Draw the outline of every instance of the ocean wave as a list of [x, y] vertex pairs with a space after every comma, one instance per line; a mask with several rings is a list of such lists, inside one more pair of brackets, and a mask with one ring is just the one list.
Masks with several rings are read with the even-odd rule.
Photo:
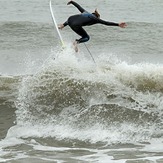
[[[130, 65], [125, 62], [119, 61], [112, 57], [108, 60], [103, 58], [103, 61], [99, 59], [96, 60], [98, 67], [93, 62], [82, 59], [82, 61], [70, 53], [68, 54], [66, 50], [61, 52], [60, 56], [56, 55], [56, 60], [49, 59], [39, 71], [34, 75], [23, 78], [19, 90], [18, 98], [16, 103], [17, 109], [16, 113], [18, 126], [26, 125], [39, 126], [53, 126], [52, 128], [67, 126], [69, 127], [65, 129], [80, 131], [78, 130], [88, 130], [92, 131], [95, 126], [98, 126], [98, 131], [107, 130], [109, 134], [111, 132], [110, 128], [118, 130], [123, 128], [122, 135], [129, 131], [124, 126], [128, 125], [133, 126], [129, 134], [133, 135], [132, 140], [141, 141], [144, 133], [145, 134], [144, 141], [153, 137], [159, 137], [163, 134], [159, 132], [153, 132], [156, 128], [161, 131], [162, 117], [162, 103], [163, 99], [162, 92], [162, 66], [160, 65], [146, 64]], [[44, 133], [40, 134], [44, 137], [47, 133], [47, 136], [57, 137], [52, 130], [52, 132]], [[59, 135], [64, 137], [64, 132], [59, 134]], [[78, 137], [74, 137], [76, 139], [84, 139]], [[115, 61], [111, 62], [111, 58]], [[140, 131], [141, 127], [142, 134]]]
[[[121, 61], [113, 55], [102, 56], [96, 58], [96, 64], [85, 58], [76, 57], [72, 51], [74, 50], [68, 48], [55, 53], [55, 60], [53, 56], [46, 60], [43, 66], [33, 75], [15, 76], [1, 76], [0, 79], [1, 102], [10, 101], [16, 105], [16, 117], [17, 127], [22, 126], [34, 126], [28, 128], [33, 131], [33, 127], [38, 129], [38, 135], [31, 132], [31, 135], [24, 135], [20, 134], [20, 137], [36, 136], [43, 137], [54, 137], [58, 139], [75, 139], [87, 141], [104, 141], [97, 136], [95, 140], [93, 136], [96, 127], [96, 132], [103, 132], [104, 140], [110, 142], [115, 142], [120, 140], [123, 142], [130, 141], [145, 141], [155, 137], [162, 137], [162, 127], [163, 99], [163, 87], [162, 80], [163, 76], [162, 65], [156, 64], [149, 64], [145, 63], [139, 64], [130, 64]], [[112, 134], [109, 138], [107, 135], [113, 133], [114, 129], [118, 136], [120, 133], [122, 136], [115, 139]], [[59, 130], [59, 133], [55, 132], [61, 127], [63, 131]], [[84, 136], [79, 136], [82, 131]], [[65, 134], [65, 129], [67, 133], [67, 137]], [[130, 125], [130, 128], [125, 127]], [[44, 129], [47, 128], [48, 132]]]
[[16, 99], [18, 91], [18, 87], [21, 81], [21, 77], [7, 76], [0, 76], [0, 98], [1, 104], [4, 103], [9, 102], [14, 103], [14, 102]]
[[53, 40], [51, 39], [55, 37], [51, 34], [53, 28], [51, 24], [51, 26], [47, 23], [32, 22], [26, 21], [13, 21], [15, 22], [10, 21], [8, 22], [0, 22], [1, 38], [0, 37], [1, 43], [1, 45], [0, 46], [2, 50], [15, 49], [15, 50], [20, 49], [22, 50], [27, 49], [34, 47], [36, 48], [45, 47], [49, 47], [49, 43], [52, 44], [54, 43], [52, 42], [57, 40]]

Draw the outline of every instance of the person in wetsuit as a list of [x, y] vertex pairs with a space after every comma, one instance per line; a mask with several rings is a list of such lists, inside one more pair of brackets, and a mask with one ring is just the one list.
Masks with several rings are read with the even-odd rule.
[[78, 51], [77, 44], [87, 42], [90, 38], [90, 37], [87, 33], [82, 27], [84, 26], [88, 26], [96, 24], [101, 24], [109, 26], [118, 26], [122, 28], [125, 28], [127, 26], [126, 23], [123, 22], [118, 24], [118, 23], [111, 22], [105, 21], [101, 19], [100, 20], [100, 15], [96, 9], [93, 13], [90, 13], [83, 8], [77, 3], [71, 0], [71, 1], [68, 2], [67, 5], [73, 4], [81, 13], [76, 15], [70, 16], [66, 22], [60, 25], [59, 24], [59, 29], [63, 29], [65, 26], [69, 25], [71, 29], [79, 35], [82, 37], [80, 39], [76, 39], [74, 43], [76, 53]]

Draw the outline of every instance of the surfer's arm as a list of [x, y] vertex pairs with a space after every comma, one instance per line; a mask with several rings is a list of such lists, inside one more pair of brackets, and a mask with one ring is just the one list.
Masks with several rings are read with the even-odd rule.
[[123, 22], [121, 23], [117, 23], [105, 21], [101, 19], [98, 19], [98, 23], [109, 26], [118, 26], [122, 28], [124, 28], [128, 25], [127, 24]]
[[119, 24], [117, 23], [105, 21], [101, 19], [98, 19], [97, 23], [109, 26], [119, 26]]
[[64, 27], [68, 25], [68, 19], [64, 24], [63, 22]]
[[68, 25], [68, 21], [67, 21], [64, 23], [59, 25], [58, 28], [62, 30], [64, 27]]
[[83, 8], [77, 3], [71, 0], [71, 1], [68, 2], [67, 5], [72, 4], [82, 13], [86, 11], [84, 8]]

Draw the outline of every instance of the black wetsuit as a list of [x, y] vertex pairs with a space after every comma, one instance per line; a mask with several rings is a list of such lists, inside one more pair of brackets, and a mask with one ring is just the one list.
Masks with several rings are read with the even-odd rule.
[[90, 38], [86, 31], [81, 27], [86, 26], [88, 26], [93, 25], [99, 23], [99, 24], [103, 24], [109, 26], [119, 26], [119, 24], [111, 22], [108, 22], [98, 18], [92, 13], [87, 12], [87, 11], [80, 6], [80, 5], [73, 1], [69, 2], [74, 5], [81, 13], [81, 14], [74, 15], [69, 17], [67, 21], [62, 25], [66, 26], [69, 25], [73, 31], [77, 33], [77, 34], [81, 36], [81, 38], [77, 40], [76, 39], [77, 43], [82, 43], [88, 41]]

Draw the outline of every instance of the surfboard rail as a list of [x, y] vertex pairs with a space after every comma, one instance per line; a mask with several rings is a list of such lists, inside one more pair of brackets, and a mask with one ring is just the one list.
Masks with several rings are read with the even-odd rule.
[[52, 7], [51, 0], [49, 2], [50, 11], [53, 22], [54, 26], [55, 27], [60, 40], [62, 47], [65, 47], [65, 45], [61, 34], [58, 28], [58, 26], [55, 18], [54, 15]]

